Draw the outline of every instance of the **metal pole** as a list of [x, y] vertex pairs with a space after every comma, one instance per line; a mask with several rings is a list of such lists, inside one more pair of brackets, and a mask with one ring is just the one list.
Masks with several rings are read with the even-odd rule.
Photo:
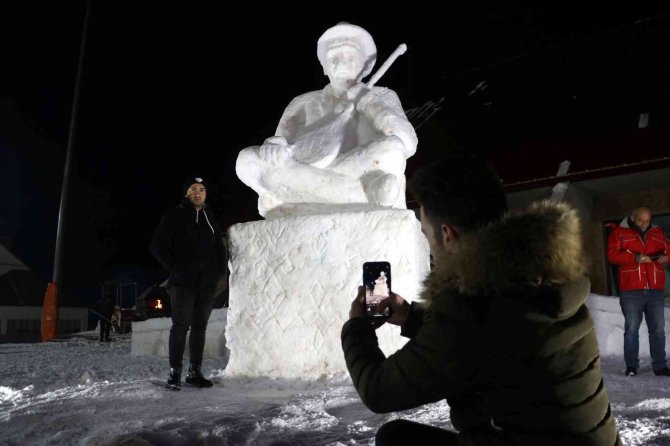
[[67, 145], [65, 165], [61, 194], [59, 212], [54, 263], [53, 277], [52, 281], [58, 286], [61, 282], [62, 278], [62, 259], [63, 237], [63, 231], [67, 206], [70, 174], [71, 173], [72, 155], [75, 137], [77, 119], [79, 107], [84, 55], [88, 30], [91, 5], [91, 0], [87, 0], [83, 32], [80, 47], [73, 101]]
[[58, 221], [54, 263], [53, 277], [47, 288], [44, 300], [41, 324], [41, 339], [45, 342], [55, 338], [58, 334], [59, 292], [58, 288], [61, 284], [62, 268], [61, 262], [62, 258], [63, 232], [66, 211], [74, 141], [78, 111], [85, 45], [87, 36], [91, 5], [91, 0], [87, 0], [83, 31], [80, 47], [72, 108], [66, 153], [65, 167], [61, 193]]

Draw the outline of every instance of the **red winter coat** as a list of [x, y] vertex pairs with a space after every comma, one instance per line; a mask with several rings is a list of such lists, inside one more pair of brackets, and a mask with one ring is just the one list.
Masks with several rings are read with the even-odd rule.
[[670, 242], [661, 228], [654, 225], [646, 232], [643, 238], [638, 231], [629, 227], [627, 218], [617, 227], [610, 234], [608, 242], [608, 258], [610, 262], [618, 266], [618, 276], [619, 290], [624, 291], [648, 289], [665, 290], [665, 266], [656, 261], [649, 263], [636, 263], [637, 254], [644, 254], [649, 256], [661, 254], [667, 255], [670, 250]]

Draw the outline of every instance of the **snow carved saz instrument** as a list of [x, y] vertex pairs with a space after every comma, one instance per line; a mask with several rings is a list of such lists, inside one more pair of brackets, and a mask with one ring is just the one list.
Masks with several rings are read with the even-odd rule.
[[307, 126], [290, 146], [291, 157], [296, 161], [319, 168], [323, 168], [331, 164], [338, 155], [343, 147], [352, 147], [357, 145], [357, 126], [358, 122], [355, 107], [358, 100], [374, 86], [398, 57], [407, 51], [407, 46], [403, 43], [398, 46], [366, 84], [360, 90], [354, 102], [350, 102], [344, 110], [338, 110]]

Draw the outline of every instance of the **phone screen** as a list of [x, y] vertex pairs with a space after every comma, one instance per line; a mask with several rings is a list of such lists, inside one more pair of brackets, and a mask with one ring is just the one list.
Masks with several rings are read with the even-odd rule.
[[388, 307], [382, 312], [377, 311], [377, 304], [390, 295], [391, 287], [391, 268], [389, 262], [365, 262], [363, 265], [363, 281], [365, 289], [365, 303], [367, 316], [371, 318], [386, 318], [390, 316], [390, 308]]

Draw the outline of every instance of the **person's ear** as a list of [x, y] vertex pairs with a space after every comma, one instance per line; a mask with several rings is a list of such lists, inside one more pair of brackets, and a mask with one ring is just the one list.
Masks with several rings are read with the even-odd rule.
[[450, 243], [455, 242], [458, 238], [459, 233], [455, 226], [449, 224], [443, 223], [440, 227], [441, 243], [446, 246]]

